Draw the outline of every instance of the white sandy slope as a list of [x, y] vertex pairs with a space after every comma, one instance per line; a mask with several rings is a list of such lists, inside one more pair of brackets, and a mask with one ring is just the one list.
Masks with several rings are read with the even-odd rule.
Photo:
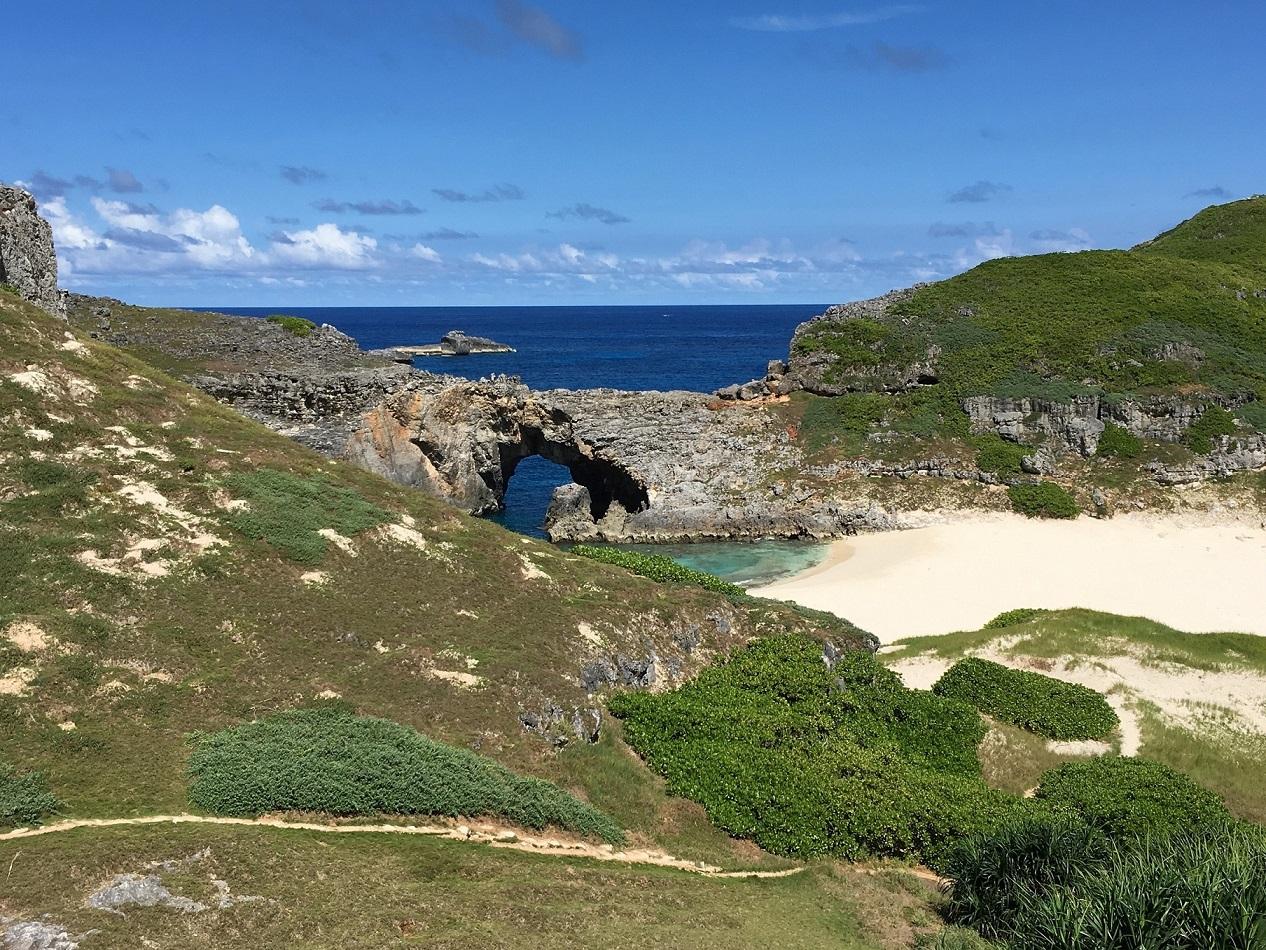
[[977, 629], [1002, 611], [1018, 607], [1083, 607], [1126, 615], [1142, 616], [1191, 632], [1238, 631], [1266, 635], [1266, 531], [1259, 514], [1197, 520], [1128, 514], [1107, 520], [1041, 521], [1014, 515], [971, 515], [908, 530], [860, 536], [835, 543], [826, 562], [804, 573], [752, 591], [761, 596], [792, 601], [841, 615], [888, 642], [899, 638]]

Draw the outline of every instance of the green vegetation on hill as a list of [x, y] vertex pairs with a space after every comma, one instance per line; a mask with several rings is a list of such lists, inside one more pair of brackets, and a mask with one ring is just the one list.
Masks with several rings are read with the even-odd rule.
[[62, 805], [50, 791], [43, 776], [36, 772], [19, 772], [6, 762], [0, 760], [0, 827], [8, 825], [27, 825], [36, 823], [46, 815], [57, 810]]
[[1056, 740], [1102, 739], [1119, 725], [1118, 717], [1102, 695], [1083, 686], [1058, 680], [1032, 671], [1013, 669], [991, 661], [970, 657], [957, 661], [932, 688], [936, 694], [960, 700], [997, 719]]
[[803, 637], [779, 636], [762, 639], [702, 672], [695, 680], [667, 694], [623, 693], [610, 700], [611, 712], [623, 719], [626, 739], [668, 783], [669, 791], [702, 803], [714, 823], [775, 853], [799, 856], [833, 855], [848, 858], [873, 855], [932, 859], [964, 834], [990, 828], [1023, 809], [1023, 801], [986, 787], [975, 751], [986, 730], [977, 713], [965, 704], [906, 688], [869, 653], [846, 653], [832, 667], [823, 662], [822, 645]]
[[252, 539], [266, 541], [289, 559], [302, 564], [318, 564], [328, 547], [328, 540], [319, 531], [333, 531], [345, 536], [357, 534], [390, 520], [388, 512], [368, 502], [353, 490], [336, 484], [324, 477], [304, 478], [281, 471], [263, 469], [231, 475], [225, 480], [226, 486], [246, 504], [244, 510], [233, 514], [229, 520], [234, 528]]
[[983, 935], [1005, 946], [1033, 950], [1138, 950], [1153, 947], [1169, 950], [1250, 950], [1261, 946], [1264, 937], [1262, 908], [1266, 906], [1266, 840], [1260, 828], [1183, 829], [1174, 834], [1109, 838], [1076, 820], [1041, 818], [1009, 826], [966, 843], [946, 863], [944, 873], [952, 880], [946, 913], [950, 920], [977, 928]]
[[1064, 519], [1075, 519], [1080, 512], [1076, 499], [1069, 491], [1056, 483], [1048, 481], [1035, 483], [1018, 483], [1009, 486], [1007, 494], [1014, 510], [1029, 517]]
[[570, 548], [571, 552], [589, 559], [624, 568], [635, 574], [661, 582], [689, 585], [724, 594], [735, 595], [745, 595], [744, 589], [708, 573], [687, 567], [664, 555], [650, 554], [617, 548], [578, 544]]
[[290, 315], [274, 314], [266, 317], [267, 322], [278, 325], [296, 336], [305, 337], [312, 333], [316, 328], [316, 324], [308, 319]]
[[226, 815], [255, 815], [279, 811], [321, 812], [339, 816], [374, 815], [434, 815], [454, 817], [498, 817], [535, 829], [552, 826], [618, 843], [624, 839], [621, 829], [609, 818], [548, 782], [518, 776], [481, 755], [434, 741], [405, 726], [382, 719], [354, 715], [336, 705], [281, 713], [216, 733], [197, 735], [189, 760], [190, 800], [197, 806]]
[[[951, 436], [966, 423], [958, 402], [972, 396], [988, 396], [1064, 402], [1078, 396], [1096, 395], [1110, 401], [1163, 395], [1233, 407], [1231, 413], [1212, 408], [1188, 442], [1193, 452], [1209, 452], [1211, 436], [1235, 433], [1234, 420], [1260, 429], [1266, 420], [1266, 196], [1210, 208], [1153, 241], [1129, 251], [1090, 251], [995, 259], [952, 278], [919, 287], [881, 313], [815, 321], [796, 336], [792, 358], [826, 360], [824, 383], [858, 391], [805, 409], [804, 445], [814, 453], [840, 438], [849, 452], [868, 454], [883, 450], [866, 445], [863, 437], [880, 423], [897, 434], [909, 434], [914, 403], [955, 407], [930, 432], [924, 424], [920, 437]], [[1017, 461], [996, 445], [979, 447], [982, 469], [1003, 474], [1017, 471]], [[1138, 459], [1142, 447], [1109, 429], [1102, 455]], [[885, 395], [904, 388], [916, 377], [923, 382], [911, 392]]]

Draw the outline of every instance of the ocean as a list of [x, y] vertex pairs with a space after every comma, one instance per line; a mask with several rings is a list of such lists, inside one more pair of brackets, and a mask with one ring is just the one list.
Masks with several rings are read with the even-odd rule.
[[[712, 391], [720, 386], [762, 377], [769, 359], [785, 358], [795, 325], [823, 311], [824, 304], [797, 305], [691, 306], [230, 308], [219, 312], [253, 316], [286, 313], [335, 326], [356, 338], [363, 348], [432, 343], [452, 329], [490, 338], [516, 348], [516, 352], [453, 358], [423, 357], [415, 362], [419, 368], [470, 378], [499, 374], [518, 375], [532, 388], [599, 388]], [[656, 548], [687, 564], [744, 584], [760, 583], [813, 565], [824, 553], [821, 545], [773, 542], [679, 545]], [[520, 533], [541, 537], [545, 511], [554, 488], [571, 480], [565, 467], [534, 457], [520, 464], [508, 488], [505, 510], [493, 519]]]

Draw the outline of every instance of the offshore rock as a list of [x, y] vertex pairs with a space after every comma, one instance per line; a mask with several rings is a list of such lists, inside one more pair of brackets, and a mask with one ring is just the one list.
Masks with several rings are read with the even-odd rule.
[[63, 296], [57, 285], [57, 263], [51, 227], [38, 213], [36, 200], [29, 192], [0, 183], [0, 283], [14, 287], [22, 298], [55, 316], [65, 317], [66, 311]]

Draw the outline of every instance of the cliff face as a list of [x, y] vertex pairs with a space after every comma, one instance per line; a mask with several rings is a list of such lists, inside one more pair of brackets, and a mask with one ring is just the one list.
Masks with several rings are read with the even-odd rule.
[[12, 285], [21, 297], [56, 316], [65, 317], [64, 298], [57, 285], [57, 264], [51, 227], [37, 212], [37, 203], [31, 194], [19, 188], [0, 184], [0, 284]]

